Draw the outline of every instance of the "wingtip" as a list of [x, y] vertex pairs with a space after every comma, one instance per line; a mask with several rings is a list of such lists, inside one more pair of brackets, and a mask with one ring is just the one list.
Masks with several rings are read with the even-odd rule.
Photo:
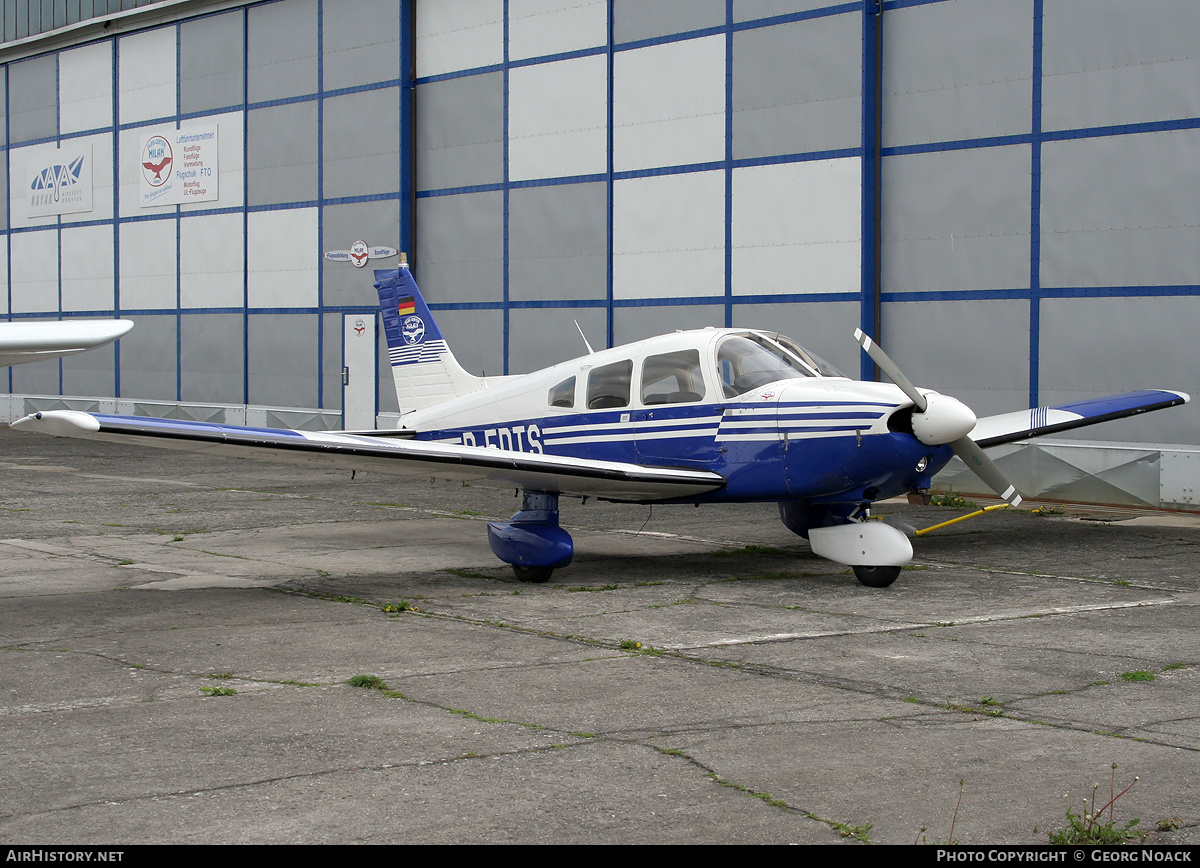
[[33, 413], [10, 423], [10, 427], [18, 430], [60, 436], [76, 436], [99, 432], [99, 421], [92, 415], [78, 411], [62, 410]]

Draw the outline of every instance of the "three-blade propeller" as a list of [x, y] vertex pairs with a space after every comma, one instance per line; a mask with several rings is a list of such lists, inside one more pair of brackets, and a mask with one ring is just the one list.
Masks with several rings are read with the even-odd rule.
[[860, 329], [855, 329], [855, 339], [880, 369], [914, 403], [913, 424], [914, 433], [920, 441], [929, 445], [948, 444], [976, 475], [1004, 500], [1014, 507], [1021, 503], [1022, 498], [996, 465], [968, 435], [976, 422], [974, 414], [960, 402], [955, 399], [935, 393], [925, 394], [919, 391], [885, 352]]

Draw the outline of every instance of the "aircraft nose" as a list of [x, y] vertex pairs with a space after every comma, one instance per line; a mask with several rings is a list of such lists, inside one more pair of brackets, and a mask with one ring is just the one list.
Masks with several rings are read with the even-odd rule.
[[931, 446], [941, 445], [955, 441], [969, 434], [975, 426], [977, 418], [971, 409], [955, 398], [937, 393], [929, 393], [925, 395], [927, 403], [926, 411], [912, 414], [912, 426], [914, 434], [921, 443]]

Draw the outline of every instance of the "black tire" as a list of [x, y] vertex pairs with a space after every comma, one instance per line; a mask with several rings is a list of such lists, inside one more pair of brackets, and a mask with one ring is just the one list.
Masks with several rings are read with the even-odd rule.
[[899, 575], [902, 568], [898, 566], [868, 566], [856, 565], [852, 568], [860, 583], [868, 587], [881, 588], [891, 586]]
[[553, 573], [553, 567], [526, 567], [512, 564], [514, 573], [517, 579], [522, 582], [539, 584], [547, 582]]

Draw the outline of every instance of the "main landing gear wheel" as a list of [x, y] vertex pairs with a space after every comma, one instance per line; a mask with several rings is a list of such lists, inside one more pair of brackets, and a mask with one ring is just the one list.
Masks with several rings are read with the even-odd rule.
[[539, 584], [547, 582], [550, 578], [553, 572], [553, 567], [526, 567], [513, 564], [514, 573], [517, 579], [522, 582]]
[[864, 585], [877, 588], [888, 587], [897, 579], [901, 570], [901, 566], [870, 566], [856, 565], [851, 567], [859, 581]]

